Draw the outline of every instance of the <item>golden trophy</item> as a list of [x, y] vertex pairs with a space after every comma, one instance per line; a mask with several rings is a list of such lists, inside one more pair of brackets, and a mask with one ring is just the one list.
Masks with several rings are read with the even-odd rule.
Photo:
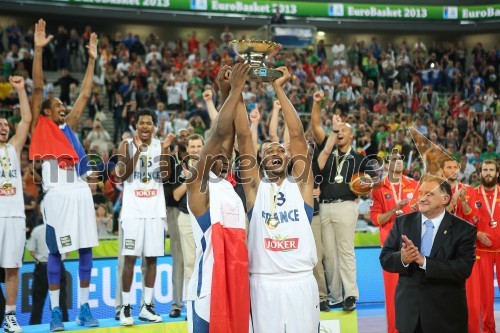
[[250, 64], [251, 68], [249, 75], [249, 79], [253, 81], [270, 82], [282, 76], [281, 72], [275, 69], [270, 69], [265, 66], [265, 60], [274, 57], [282, 47], [281, 44], [269, 41], [261, 40], [234, 40], [228, 43], [233, 49], [246, 63]]

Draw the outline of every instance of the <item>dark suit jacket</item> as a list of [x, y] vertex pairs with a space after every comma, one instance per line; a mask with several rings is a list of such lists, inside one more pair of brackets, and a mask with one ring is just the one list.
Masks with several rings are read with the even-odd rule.
[[401, 260], [402, 235], [406, 235], [420, 250], [422, 224], [420, 212], [414, 212], [396, 218], [394, 225], [383, 247], [380, 257], [382, 268], [388, 272], [400, 273], [395, 295], [396, 315], [396, 328], [403, 333], [415, 331], [419, 318], [424, 332], [455, 333], [467, 333], [467, 306], [465, 290], [465, 281], [470, 276], [475, 260], [476, 227], [466, 221], [446, 212], [435, 237], [430, 255], [426, 259], [426, 270], [420, 269], [417, 263], [411, 263], [408, 267], [404, 267]]

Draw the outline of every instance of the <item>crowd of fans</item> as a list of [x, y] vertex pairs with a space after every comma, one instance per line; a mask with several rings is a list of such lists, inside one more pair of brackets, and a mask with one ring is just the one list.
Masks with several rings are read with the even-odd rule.
[[[321, 114], [322, 125], [328, 135], [331, 131], [333, 115], [338, 114], [355, 129], [354, 147], [365, 155], [385, 157], [393, 147], [398, 147], [406, 158], [408, 174], [418, 180], [424, 166], [412, 144], [408, 128], [413, 126], [435, 144], [445, 149], [461, 162], [460, 181], [476, 186], [480, 182], [476, 171], [478, 163], [487, 158], [500, 159], [500, 105], [498, 98], [500, 83], [500, 46], [486, 50], [479, 41], [476, 45], [431, 42], [428, 46], [420, 39], [412, 45], [404, 41], [399, 45], [381, 45], [374, 36], [371, 41], [360, 40], [345, 44], [341, 38], [336, 39], [329, 53], [323, 39], [306, 49], [284, 49], [268, 62], [270, 67], [287, 66], [294, 77], [285, 88], [290, 100], [302, 117], [304, 128], [308, 130], [314, 91], [325, 91]], [[203, 94], [207, 90], [214, 90], [216, 76], [221, 66], [234, 64], [238, 59], [228, 42], [236, 37], [227, 26], [220, 35], [200, 41], [193, 30], [188, 40], [164, 41], [153, 32], [144, 38], [130, 32], [123, 36], [121, 32], [99, 35], [99, 57], [93, 93], [88, 105], [88, 117], [81, 126], [80, 137], [86, 150], [99, 168], [108, 167], [109, 180], [92, 186], [101, 235], [110, 232], [109, 216], [119, 211], [122, 186], [114, 180], [113, 165], [117, 144], [134, 131], [134, 111], [144, 107], [156, 110], [159, 121], [157, 134], [160, 138], [183, 129], [202, 136], [211, 127], [205, 99], [210, 97], [217, 106], [217, 94]], [[89, 41], [91, 26], [81, 31], [60, 26], [53, 33], [55, 39], [43, 50], [44, 71], [60, 71], [60, 76], [55, 82], [45, 82], [44, 98], [54, 96], [54, 86], [60, 86], [60, 98], [70, 110], [78, 95], [78, 81], [71, 73], [82, 71], [87, 61], [85, 46]], [[19, 27], [14, 19], [8, 27], [0, 28], [0, 107], [12, 113], [8, 119], [12, 134], [20, 118], [17, 96], [7, 80], [10, 74], [17, 73], [24, 77], [29, 95], [32, 90], [33, 27]], [[257, 120], [259, 141], [268, 139], [270, 116], [275, 96], [270, 84], [250, 82], [244, 88], [243, 97], [249, 111], [258, 109], [260, 116]], [[26, 209], [33, 211], [26, 223], [31, 229], [36, 223], [36, 204], [40, 196], [38, 167], [31, 171], [27, 151], [21, 156], [25, 175]], [[106, 118], [113, 118], [111, 134], [105, 128]], [[282, 135], [284, 123], [280, 120], [278, 132]]]

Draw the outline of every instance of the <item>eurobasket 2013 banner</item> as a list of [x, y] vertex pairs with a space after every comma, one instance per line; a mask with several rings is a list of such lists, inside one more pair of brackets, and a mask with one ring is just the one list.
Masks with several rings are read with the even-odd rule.
[[181, 11], [216, 13], [256, 15], [272, 15], [277, 6], [284, 15], [304, 17], [328, 17], [340, 19], [373, 19], [396, 20], [490, 20], [500, 18], [500, 3], [494, 3], [490, 5], [466, 6], [456, 6], [408, 4], [404, 5], [332, 2], [302, 1], [240, 0], [113, 0], [44, 0], [48, 2], [61, 2], [76, 5], [85, 5], [108, 6]]

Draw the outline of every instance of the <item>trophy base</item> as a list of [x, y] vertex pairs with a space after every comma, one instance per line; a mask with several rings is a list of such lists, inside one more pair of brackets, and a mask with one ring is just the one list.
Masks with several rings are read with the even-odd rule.
[[283, 73], [275, 69], [271, 69], [264, 67], [254, 67], [252, 66], [248, 76], [251, 81], [267, 82], [271, 82], [283, 76]]

